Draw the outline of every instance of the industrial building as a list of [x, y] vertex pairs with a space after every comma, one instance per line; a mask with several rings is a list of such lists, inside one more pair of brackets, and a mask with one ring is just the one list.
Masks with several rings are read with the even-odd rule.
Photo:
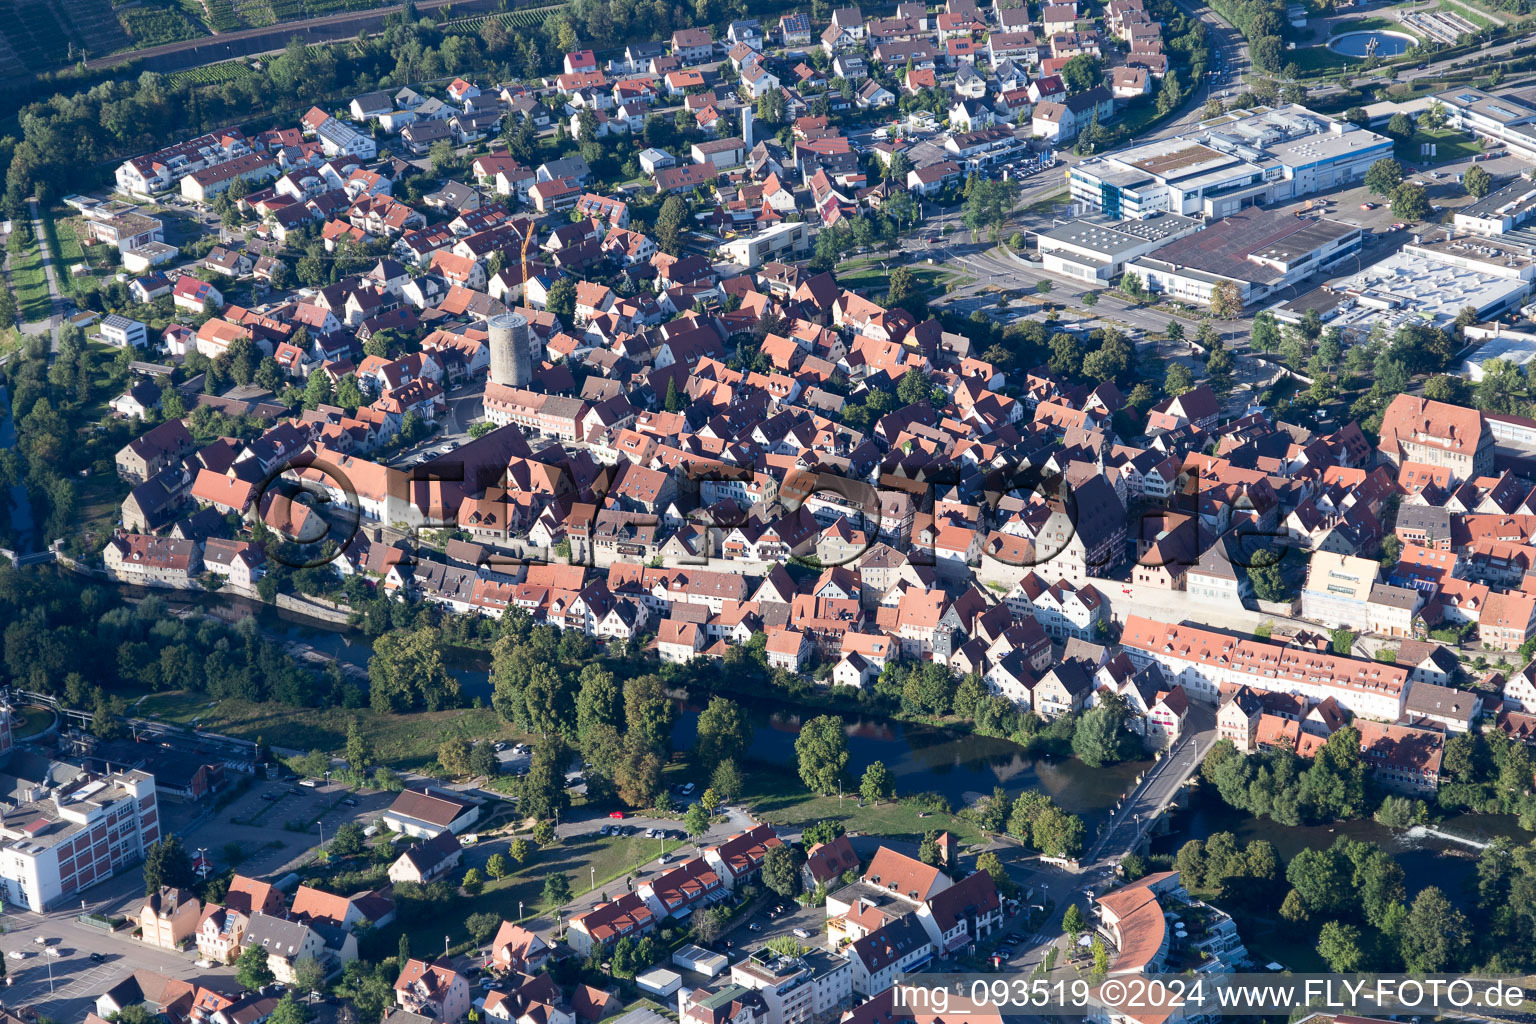
[[[1508, 235], [1518, 231], [1536, 215], [1536, 183], [1522, 176], [1471, 205], [1458, 210], [1454, 213], [1454, 226], [1456, 230], [1485, 236]], [[1521, 232], [1521, 240], [1536, 244], [1536, 232]]]
[[1525, 303], [1536, 277], [1536, 258], [1529, 247], [1500, 237], [1465, 236], [1410, 243], [1392, 255], [1331, 286], [1353, 302], [1342, 304], [1338, 326], [1367, 331], [1378, 322], [1390, 330], [1410, 321], [1421, 321], [1442, 327], [1454, 321], [1463, 308], [1471, 308], [1483, 322]]
[[1461, 374], [1474, 383], [1483, 380], [1486, 364], [1495, 360], [1502, 360], [1529, 374], [1529, 366], [1536, 357], [1536, 334], [1505, 329], [1497, 321], [1489, 325], [1472, 325], [1464, 329], [1464, 337], [1469, 341], [1481, 338], [1486, 340], [1467, 354], [1460, 368]]
[[1166, 212], [1210, 218], [1226, 217], [1252, 205], [1282, 202], [1362, 180], [1372, 162], [1393, 155], [1393, 141], [1375, 133], [1292, 104], [1283, 107], [1236, 110], [1202, 122], [1192, 134], [1142, 144], [1086, 161], [1070, 170], [1071, 196], [1114, 218], [1139, 219]]
[[1139, 220], [1131, 219], [1116, 220], [1101, 214], [1074, 219], [1038, 233], [1036, 241], [1044, 270], [1095, 284], [1111, 284], [1122, 274], [1128, 262], [1149, 253], [1170, 242], [1200, 230], [1205, 226], [1201, 220], [1170, 213]]
[[1461, 87], [1436, 95], [1447, 112], [1450, 126], [1509, 147], [1512, 154], [1527, 160], [1536, 160], [1536, 89], [1513, 90], [1496, 95], [1473, 87]]
[[1343, 259], [1361, 251], [1364, 231], [1357, 227], [1318, 218], [1300, 218], [1278, 211], [1248, 209], [1160, 247], [1154, 254], [1129, 261], [1126, 270], [1138, 274], [1148, 290], [1197, 304], [1208, 304], [1217, 285], [1224, 281], [1235, 282], [1244, 305], [1256, 303], [1319, 272], [1326, 272]]

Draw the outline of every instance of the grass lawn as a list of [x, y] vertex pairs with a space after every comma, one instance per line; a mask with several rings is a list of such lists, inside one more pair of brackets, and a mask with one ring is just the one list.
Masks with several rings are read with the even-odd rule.
[[1436, 145], [1436, 155], [1428, 159], [1430, 165], [1469, 159], [1482, 151], [1481, 145], [1472, 137], [1449, 128], [1443, 128], [1432, 131], [1418, 130], [1410, 140], [1398, 140], [1395, 145], [1395, 155], [1401, 162], [1421, 166], [1421, 145], [1432, 143]]
[[1054, 193], [1039, 200], [1024, 208], [1023, 213], [1038, 213], [1050, 211], [1058, 204], [1066, 201], [1069, 197], [1069, 189], [1065, 188], [1059, 192]]
[[1364, 31], [1388, 31], [1417, 36], [1416, 32], [1394, 19], [1374, 16], [1368, 16], [1337, 23], [1332, 27], [1333, 35], [1339, 35], [1351, 32]]
[[1441, 11], [1462, 17], [1481, 28], [1486, 29], [1495, 27], [1495, 23], [1491, 19], [1468, 6], [1452, 3], [1447, 0], [1441, 0], [1439, 7]]
[[760, 765], [753, 765], [746, 775], [746, 788], [741, 801], [749, 806], [755, 819], [781, 825], [801, 825], [827, 819], [839, 821], [847, 830], [919, 842], [927, 830], [948, 830], [966, 845], [981, 842], [982, 834], [971, 823], [951, 814], [922, 811], [918, 807], [892, 802], [860, 807], [857, 792], [842, 797], [810, 794], [794, 776], [792, 765], [788, 773], [764, 771]]
[[76, 480], [77, 491], [74, 521], [77, 534], [86, 539], [99, 538], [100, 544], [105, 544], [120, 517], [122, 501], [129, 491], [129, 486], [114, 474], [94, 474], [88, 477]]
[[419, 768], [434, 760], [439, 747], [447, 738], [528, 740], [527, 736], [505, 722], [490, 708], [469, 708], [399, 716], [376, 713], [370, 709], [298, 708], [274, 702], [256, 703], [232, 698], [211, 703], [200, 695], [177, 690], [149, 695], [136, 707], [137, 714], [185, 726], [199, 718], [199, 728], [252, 741], [260, 738], [276, 746], [339, 752], [344, 748], [347, 725], [353, 717], [359, 718], [380, 762], [396, 769]]
[[1361, 63], [1360, 59], [1338, 53], [1323, 45], [1318, 45], [1285, 52], [1286, 63], [1293, 63], [1300, 69], [1302, 77], [1322, 76], [1342, 71]]
[[31, 322], [46, 319], [52, 310], [41, 254], [35, 242], [23, 254], [10, 254], [10, 268], [12, 289], [23, 321]]
[[52, 724], [55, 716], [51, 710], [40, 706], [23, 706], [13, 709], [11, 726], [13, 735], [19, 739], [24, 739], [39, 733]]
[[[401, 930], [409, 934], [412, 950], [436, 950], [446, 934], [455, 946], [470, 939], [462, 920], [471, 913], [489, 911], [507, 920], [519, 920], [519, 901], [524, 920], [553, 912], [543, 901], [544, 880], [559, 872], [568, 876], [572, 892], [578, 895], [592, 891], [594, 878], [597, 890], [614, 899], [628, 891], [626, 876], [642, 868], [647, 875], [655, 870], [663, 841], [637, 836], [615, 838], [599, 836], [594, 833], [568, 838], [543, 849], [535, 849], [526, 864], [503, 880], [488, 880], [481, 894], [472, 900], [463, 899], [452, 909], [434, 920], [389, 928], [387, 946], [393, 947]], [[666, 851], [670, 853], [686, 845], [680, 840], [665, 840]], [[671, 867], [681, 862], [674, 858]]]
[[898, 265], [905, 266], [927, 287], [931, 298], [949, 289], [968, 283], [971, 279], [943, 269], [939, 266], [919, 263], [909, 264], [893, 264], [888, 269], [882, 268], [879, 261], [874, 259], [862, 259], [842, 265], [837, 271], [838, 281], [850, 289], [868, 289], [874, 292], [888, 291], [889, 274]]

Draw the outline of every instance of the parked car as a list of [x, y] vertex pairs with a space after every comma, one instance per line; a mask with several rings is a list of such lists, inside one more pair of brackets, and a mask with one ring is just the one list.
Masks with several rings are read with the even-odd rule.
[[793, 929], [793, 933], [796, 937], [805, 939], [810, 937], [809, 933], [806, 929], [797, 927], [798, 928]]
[[622, 819], [626, 817], [625, 812], [618, 810], [609, 812], [609, 817], [615, 819]]
[[21, 950], [13, 950], [8, 955], [9, 958], [15, 960], [24, 960], [28, 954]]
[[100, 963], [104, 962], [106, 958], [105, 955], [99, 952], [93, 952], [88, 955], [90, 960], [95, 963]]
[[50, 946], [45, 949], [45, 955], [54, 958], [58, 958], [62, 955], [57, 947]]

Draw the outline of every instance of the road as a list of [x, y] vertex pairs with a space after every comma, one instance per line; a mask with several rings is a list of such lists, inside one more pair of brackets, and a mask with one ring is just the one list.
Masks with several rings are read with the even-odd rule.
[[65, 314], [64, 303], [58, 284], [53, 254], [45, 236], [38, 200], [34, 196], [29, 200], [34, 234], [39, 250], [50, 295], [51, 313], [45, 320], [23, 324], [22, 331], [27, 334], [40, 334], [47, 331], [51, 337], [50, 353], [57, 353], [61, 338], [61, 330]]
[[1113, 814], [1085, 860], [1092, 870], [1112, 867], [1123, 857], [1137, 848], [1141, 841], [1187, 780], [1198, 771], [1201, 760], [1217, 740], [1215, 708], [1202, 703], [1191, 702], [1186, 730], [1171, 750], [1150, 769], [1139, 784]]
[[[374, 33], [381, 29], [385, 18], [400, 11], [402, 4], [392, 4], [362, 12], [352, 11], [199, 37], [95, 58], [85, 62], [88, 69], [97, 70], [113, 68], [131, 61], [143, 69], [164, 73], [226, 60], [282, 50], [289, 39], [296, 36], [308, 43], [335, 41], [356, 37], [362, 32]], [[500, 0], [420, 0], [414, 6], [419, 17], [450, 6], [454, 16], [462, 17], [496, 10]]]

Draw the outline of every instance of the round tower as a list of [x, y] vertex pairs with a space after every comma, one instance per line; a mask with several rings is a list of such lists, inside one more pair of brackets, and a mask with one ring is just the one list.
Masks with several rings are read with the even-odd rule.
[[519, 388], [526, 387], [531, 380], [531, 357], [529, 351], [528, 320], [520, 314], [507, 313], [494, 316], [488, 320], [490, 355], [489, 377], [493, 383]]

